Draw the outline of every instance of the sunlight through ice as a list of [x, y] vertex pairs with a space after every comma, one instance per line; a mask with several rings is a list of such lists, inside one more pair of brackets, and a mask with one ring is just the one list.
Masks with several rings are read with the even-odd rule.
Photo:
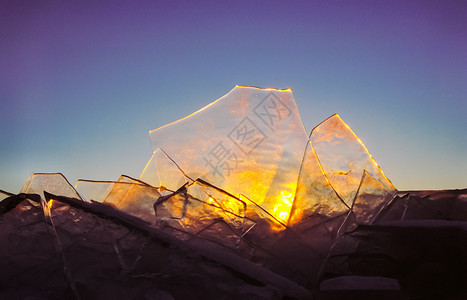
[[[243, 194], [280, 220], [286, 222], [290, 213], [303, 154], [308, 140], [307, 134], [302, 122], [291, 90], [265, 89], [237, 86], [226, 95], [191, 115], [172, 123], [150, 131], [150, 139], [155, 155], [160, 148], [192, 179], [200, 178], [235, 195]], [[155, 165], [161, 183], [172, 176], [169, 171], [159, 170], [156, 160]]]
[[[266, 211], [269, 216], [284, 224], [289, 223], [293, 206], [296, 217], [298, 212], [312, 211], [317, 202], [316, 193], [308, 193], [310, 187], [296, 186], [305, 182], [326, 181], [344, 207], [351, 208], [359, 189], [364, 170], [379, 181], [385, 189], [384, 193], [393, 193], [395, 189], [379, 168], [363, 144], [338, 115], [334, 115], [316, 127], [312, 132], [309, 139], [300, 117], [291, 89], [263, 89], [252, 87], [235, 86], [229, 93], [198, 111], [180, 120], [150, 131], [150, 138], [154, 153], [139, 179], [155, 186], [160, 185], [175, 191], [186, 182], [192, 182], [198, 178], [206, 181], [238, 197], [243, 195]], [[306, 152], [307, 146], [316, 148], [317, 171], [303, 170], [299, 181], [299, 172], [307, 159]], [[268, 217], [253, 205], [249, 205], [247, 210], [263, 217]], [[309, 181], [303, 176], [318, 176], [323, 178]], [[297, 199], [296, 195], [297, 187], [300, 192], [299, 197], [304, 199]], [[294, 223], [300, 220], [295, 218]]]

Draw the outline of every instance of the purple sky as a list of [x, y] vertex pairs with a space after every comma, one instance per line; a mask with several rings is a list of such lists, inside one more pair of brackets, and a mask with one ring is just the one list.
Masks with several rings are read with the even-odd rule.
[[279, 88], [292, 88], [304, 124], [308, 131], [333, 113], [338, 113], [363, 141], [397, 189], [467, 188], [467, 1], [461, 1], [174, 1], [0, 1], [0, 96], [2, 111], [0, 122], [0, 189], [17, 193], [31, 172], [61, 172], [74, 184], [77, 179], [113, 180], [123, 173], [137, 178], [151, 155], [148, 131], [183, 117], [224, 95], [237, 84]]

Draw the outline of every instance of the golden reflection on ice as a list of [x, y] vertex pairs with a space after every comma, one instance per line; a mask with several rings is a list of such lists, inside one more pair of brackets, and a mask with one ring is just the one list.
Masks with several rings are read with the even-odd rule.
[[275, 198], [274, 206], [272, 214], [275, 217], [285, 224], [288, 222], [295, 195], [295, 193], [297, 182], [292, 182], [285, 185], [284, 188], [287, 190], [282, 190]]
[[289, 214], [290, 209], [292, 205], [292, 201], [293, 197], [291, 193], [290, 192], [287, 196], [285, 192], [281, 192], [281, 195], [279, 195], [278, 200], [274, 206], [273, 213], [274, 216], [282, 221], [287, 222]]
[[[291, 89], [262, 89], [255, 87], [236, 86], [232, 91], [187, 117], [150, 131], [153, 155], [140, 177], [175, 191], [185, 183], [190, 183], [191, 195], [216, 209], [237, 213], [242, 211], [248, 215], [268, 219], [275, 230], [285, 229], [285, 224], [294, 225], [313, 214], [324, 215], [337, 215], [351, 209], [365, 171], [385, 188], [385, 194], [396, 190], [381, 170], [363, 143], [337, 113], [313, 128], [309, 138], [304, 128]], [[202, 194], [192, 183], [198, 178], [224, 191], [231, 196], [225, 197], [220, 194], [211, 194], [210, 188], [202, 187]], [[177, 202], [172, 209], [178, 215], [183, 213], [181, 204]]]
[[342, 119], [337, 113], [324, 121], [314, 128], [310, 136], [311, 141], [324, 174], [341, 199], [350, 207], [355, 197], [362, 177], [365, 171], [378, 180], [385, 188], [387, 192], [391, 192], [396, 191], [394, 187], [370, 154], [365, 145]]
[[[308, 138], [300, 118], [291, 89], [262, 89], [255, 87], [237, 86], [226, 95], [194, 113], [177, 121], [150, 131], [150, 137], [153, 148], [156, 171], [152, 171], [153, 177], [158, 178], [151, 180], [176, 191], [177, 186], [165, 186], [170, 184], [181, 186], [182, 182], [179, 170], [163, 162], [168, 160], [158, 154], [160, 148], [190, 179], [200, 178], [234, 195], [245, 195], [270, 214], [270, 217], [287, 222], [295, 193], [296, 183], [303, 154]], [[222, 202], [223, 205], [236, 211], [235, 203]], [[146, 174], [150, 174], [148, 168], [154, 165], [149, 162], [143, 176], [149, 178]]]

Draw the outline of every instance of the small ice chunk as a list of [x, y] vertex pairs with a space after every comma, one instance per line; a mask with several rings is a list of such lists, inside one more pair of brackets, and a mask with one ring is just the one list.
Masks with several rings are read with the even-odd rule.
[[73, 187], [64, 176], [63, 174], [59, 173], [32, 173], [27, 180], [21, 189], [20, 193], [39, 194], [45, 200], [44, 191], [53, 194], [62, 196], [75, 198], [82, 199]]
[[5, 200], [3, 199], [7, 198], [9, 197], [14, 195], [12, 194], [2, 190], [0, 190], [0, 201]]
[[[155, 225], [154, 204], [161, 195], [157, 188], [141, 182], [130, 182], [123, 181], [119, 182], [115, 182], [112, 189], [106, 197], [103, 203], [112, 205], [118, 209], [132, 215], [140, 218], [154, 225]], [[123, 177], [123, 180], [127, 180], [128, 178]]]
[[79, 179], [76, 184], [75, 188], [80, 195], [81, 195], [84, 200], [90, 202], [91, 200], [102, 203], [113, 188], [116, 182], [112, 181], [97, 181], [91, 180]]

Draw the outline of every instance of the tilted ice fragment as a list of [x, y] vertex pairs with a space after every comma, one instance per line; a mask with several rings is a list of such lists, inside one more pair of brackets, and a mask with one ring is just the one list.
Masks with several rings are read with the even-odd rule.
[[78, 180], [75, 186], [75, 189], [85, 201], [92, 201], [103, 202], [112, 190], [116, 182], [134, 183], [146, 185], [143, 182], [125, 175], [121, 175], [117, 181], [101, 181], [81, 179]]
[[[175, 122], [151, 131], [150, 136], [152, 147], [155, 152], [159, 147], [184, 170], [189, 178], [201, 178], [222, 189], [231, 193], [246, 195], [272, 214], [289, 213], [296, 187], [296, 183], [304, 149], [308, 140], [306, 132], [302, 124], [291, 90], [264, 89], [237, 86], [226, 95], [193, 114]], [[169, 175], [162, 171], [156, 161], [158, 175], [161, 181]], [[280, 211], [276, 210], [278, 205], [282, 206]]]
[[174, 160], [170, 157], [161, 149], [157, 148], [153, 153], [150, 159], [138, 179], [152, 186], [157, 187], [162, 187], [174, 191], [185, 184], [187, 182], [193, 182], [181, 169]]
[[156, 188], [147, 184], [143, 184], [136, 182], [131, 183], [129, 182], [115, 182], [112, 189], [103, 202], [105, 204], [109, 204], [124, 212], [142, 219], [154, 225], [155, 225], [154, 203], [161, 195]]
[[84, 200], [88, 201], [88, 202], [92, 200], [98, 202], [103, 202], [112, 189], [115, 184], [115, 181], [97, 181], [91, 180], [79, 179], [76, 184], [75, 188]]
[[141, 180], [133, 178], [129, 176], [125, 175], [121, 175], [117, 181], [120, 182], [134, 183], [141, 184], [148, 184], [146, 183], [141, 181]]
[[0, 190], [0, 201], [11, 196], [13, 196], [13, 194], [7, 192], [2, 190]]
[[309, 141], [305, 152], [297, 184], [297, 189], [294, 200], [289, 224], [291, 226], [302, 221], [309, 222], [308, 217], [315, 215], [320, 215], [327, 218], [331, 218], [344, 213], [350, 209], [339, 197], [336, 192], [330, 184], [324, 174], [312, 145]]
[[142, 181], [155, 187], [159, 187], [160, 186], [160, 182], [156, 167], [155, 158], [155, 154], [153, 153], [152, 155], [138, 179]]
[[81, 199], [81, 198], [74, 188], [68, 181], [61, 173], [32, 173], [27, 180], [21, 189], [20, 193], [32, 193], [39, 194], [45, 200], [44, 191], [57, 195]]
[[355, 213], [357, 224], [373, 224], [374, 219], [383, 208], [393, 197], [394, 193], [389, 193], [380, 182], [375, 179], [369, 174], [365, 170], [353, 204], [352, 209]]
[[162, 186], [167, 189], [174, 191], [188, 182], [193, 182], [179, 166], [175, 160], [167, 154], [164, 150], [159, 148], [154, 151], [153, 154], [155, 164], [157, 167], [157, 172], [160, 186]]
[[138, 180], [124, 175], [121, 175], [118, 181], [105, 181], [77, 180], [76, 188], [86, 201], [95, 201], [111, 205], [129, 214], [140, 218], [150, 223], [155, 224], [155, 218], [153, 206], [156, 201], [161, 195], [161, 194], [157, 188]]
[[374, 178], [380, 182], [388, 192], [395, 192], [396, 190], [369, 153], [367, 149], [361, 141], [350, 128], [348, 125], [343, 122], [339, 115], [335, 114], [324, 121], [313, 129], [310, 138], [311, 141], [323, 170], [330, 183], [344, 201], [350, 207], [356, 194], [364, 170]]

